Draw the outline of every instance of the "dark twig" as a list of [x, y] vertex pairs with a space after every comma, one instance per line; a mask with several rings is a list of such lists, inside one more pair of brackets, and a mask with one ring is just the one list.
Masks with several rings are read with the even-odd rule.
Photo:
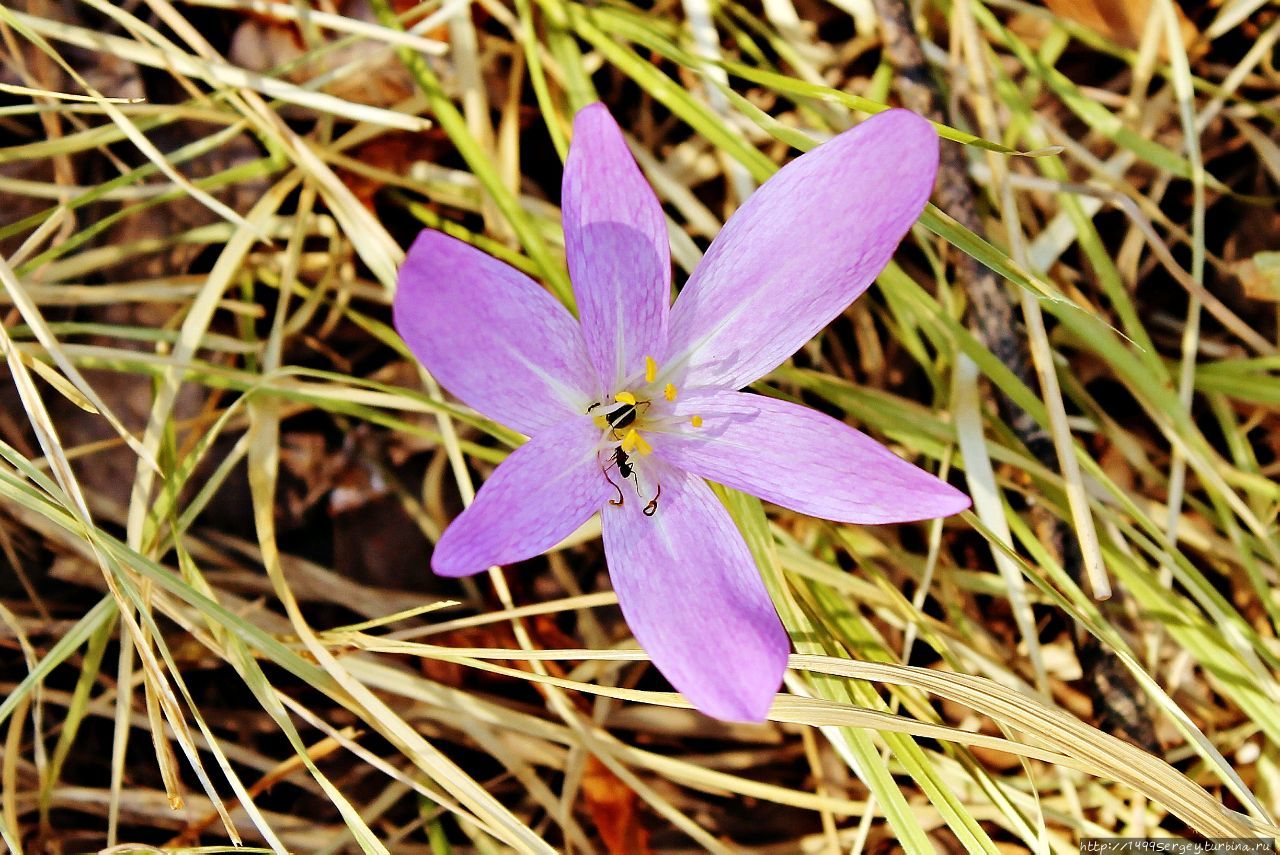
[[[1106, 730], [1122, 732], [1148, 751], [1157, 748], [1151, 717], [1146, 708], [1146, 696], [1140, 692], [1131, 673], [1090, 634], [1079, 629], [1073, 639], [1095, 710]], [[965, 288], [971, 303], [971, 324], [982, 343], [1030, 388], [1037, 388], [1037, 379], [1014, 317], [1012, 301], [994, 273], [968, 254], [958, 253], [954, 261], [957, 281]], [[881, 20], [886, 54], [897, 70], [896, 88], [905, 106], [932, 121], [955, 125], [945, 111], [939, 90], [929, 71], [911, 15], [907, 0], [874, 0]], [[959, 145], [943, 143], [936, 196], [939, 206], [962, 225], [980, 236], [984, 230], [978, 216], [963, 149]], [[1024, 410], [997, 390], [997, 401], [1001, 414], [1021, 441], [1040, 463], [1054, 470], [1059, 466], [1051, 436]], [[1082, 580], [1083, 560], [1068, 523], [1041, 511], [1035, 526], [1060, 558], [1066, 571], [1077, 584]]]

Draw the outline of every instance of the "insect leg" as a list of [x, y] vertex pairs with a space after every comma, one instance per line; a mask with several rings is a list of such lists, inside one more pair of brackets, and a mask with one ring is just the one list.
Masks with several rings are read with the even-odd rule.
[[609, 504], [618, 507], [623, 506], [625, 499], [623, 492], [618, 484], [609, 476], [609, 470], [618, 465], [621, 472], [621, 466], [616, 454], [609, 458], [607, 463], [601, 469], [603, 475], [617, 493], [617, 499], [609, 499]]
[[654, 498], [649, 502], [643, 510], [642, 513], [646, 516], [652, 517], [656, 513], [657, 505], [661, 492], [661, 486], [659, 483]]
[[608, 467], [602, 469], [602, 473], [607, 480], [617, 493], [617, 499], [609, 499], [607, 503], [618, 508], [624, 504], [624, 495], [618, 484], [609, 476]]

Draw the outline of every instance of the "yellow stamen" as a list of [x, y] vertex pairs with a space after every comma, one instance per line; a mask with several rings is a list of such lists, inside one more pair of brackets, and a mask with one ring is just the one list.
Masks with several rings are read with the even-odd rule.
[[693, 415], [690, 420], [693, 427], [697, 428], [702, 426], [703, 420], [700, 415]]
[[664, 388], [664, 396], [667, 401], [674, 401], [677, 396], [677, 389], [673, 384], [667, 383]]
[[627, 404], [633, 406], [637, 405], [637, 399], [631, 392], [620, 392], [615, 395], [615, 399], [617, 402]]
[[600, 429], [602, 430], [610, 427], [605, 417], [601, 415], [602, 416], [595, 416], [593, 420], [594, 424]]
[[646, 383], [652, 383], [656, 379], [658, 366], [655, 360], [650, 356], [645, 356], [645, 379]]
[[625, 433], [621, 442], [621, 447], [624, 452], [630, 453], [637, 450], [641, 455], [647, 455], [652, 451], [652, 447], [633, 427]]

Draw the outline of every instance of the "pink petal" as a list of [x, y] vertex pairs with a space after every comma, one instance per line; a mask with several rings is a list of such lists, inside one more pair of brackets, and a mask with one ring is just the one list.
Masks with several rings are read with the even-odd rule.
[[436, 231], [424, 230], [413, 243], [401, 268], [393, 307], [395, 327], [416, 357], [447, 390], [480, 413], [529, 435], [587, 409], [598, 386], [579, 328], [570, 313], [549, 294], [522, 273], [463, 242]]
[[890, 110], [875, 116], [791, 162], [768, 181], [731, 217], [682, 291], [672, 310], [667, 364], [685, 368], [676, 385], [742, 388], [775, 368], [838, 315], [868, 287], [922, 211], [933, 186], [938, 159], [938, 138], [929, 123], [906, 110]]
[[668, 237], [662, 208], [631, 154], [615, 121], [603, 105], [596, 103], [581, 109], [574, 119], [574, 133], [563, 176], [562, 203], [568, 265], [588, 350], [608, 393], [619, 390], [622, 378], [642, 371], [646, 354], [658, 358], [665, 346], [671, 275]]
[[670, 464], [801, 513], [838, 522], [873, 524], [912, 521], [956, 514], [971, 505], [966, 495], [900, 457], [866, 435], [830, 417], [809, 408], [753, 394], [736, 392], [682, 392], [673, 413], [686, 420], [696, 413], [703, 418], [702, 426], [677, 433], [651, 434], [654, 456]]
[[435, 546], [431, 563], [435, 574], [453, 577], [473, 574], [494, 565], [504, 565], [536, 556], [556, 545], [602, 508], [611, 491], [598, 463], [596, 448], [601, 431], [586, 417], [574, 417], [537, 434], [503, 461], [479, 490], [472, 504], [447, 528]]
[[652, 518], [642, 515], [643, 503], [630, 496], [622, 507], [607, 506], [602, 513], [603, 541], [613, 584], [629, 627], [663, 675], [700, 710], [710, 716], [733, 721], [763, 721], [785, 671], [789, 641], [745, 543], [723, 505], [701, 480], [646, 458], [646, 481], [656, 479], [662, 488], [658, 508]]

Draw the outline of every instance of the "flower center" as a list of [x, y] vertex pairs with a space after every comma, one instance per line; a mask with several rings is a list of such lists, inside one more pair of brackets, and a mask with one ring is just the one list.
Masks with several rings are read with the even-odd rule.
[[[652, 449], [640, 432], [647, 428], [657, 428], [657, 423], [666, 413], [658, 394], [658, 365], [651, 356], [646, 356], [643, 383], [637, 378], [623, 385], [634, 384], [633, 388], [615, 392], [612, 403], [596, 401], [586, 410], [589, 414], [599, 409], [594, 422], [614, 441], [622, 443], [622, 447], [629, 453], [635, 451], [647, 455]], [[678, 389], [673, 383], [667, 382], [661, 386], [661, 399], [669, 403], [674, 402], [678, 395]], [[695, 427], [701, 426], [702, 419], [695, 415], [689, 421]]]
[[[611, 505], [621, 506], [625, 500], [623, 489], [609, 474], [615, 469], [624, 484], [629, 480], [634, 484], [637, 496], [643, 497], [640, 477], [636, 475], [638, 462], [654, 450], [642, 432], [671, 426], [672, 420], [668, 405], [676, 400], [679, 391], [670, 381], [658, 386], [659, 368], [652, 356], [646, 356], [643, 378], [634, 377], [623, 385], [632, 387], [614, 393], [612, 402], [602, 401], [593, 402], [586, 412], [595, 415], [595, 424], [603, 431], [600, 461], [603, 475], [618, 493], [617, 499], [609, 499]], [[656, 511], [661, 488], [655, 479], [652, 484], [653, 496], [643, 511], [651, 517]], [[701, 416], [693, 415], [688, 422], [695, 428], [702, 425]]]

